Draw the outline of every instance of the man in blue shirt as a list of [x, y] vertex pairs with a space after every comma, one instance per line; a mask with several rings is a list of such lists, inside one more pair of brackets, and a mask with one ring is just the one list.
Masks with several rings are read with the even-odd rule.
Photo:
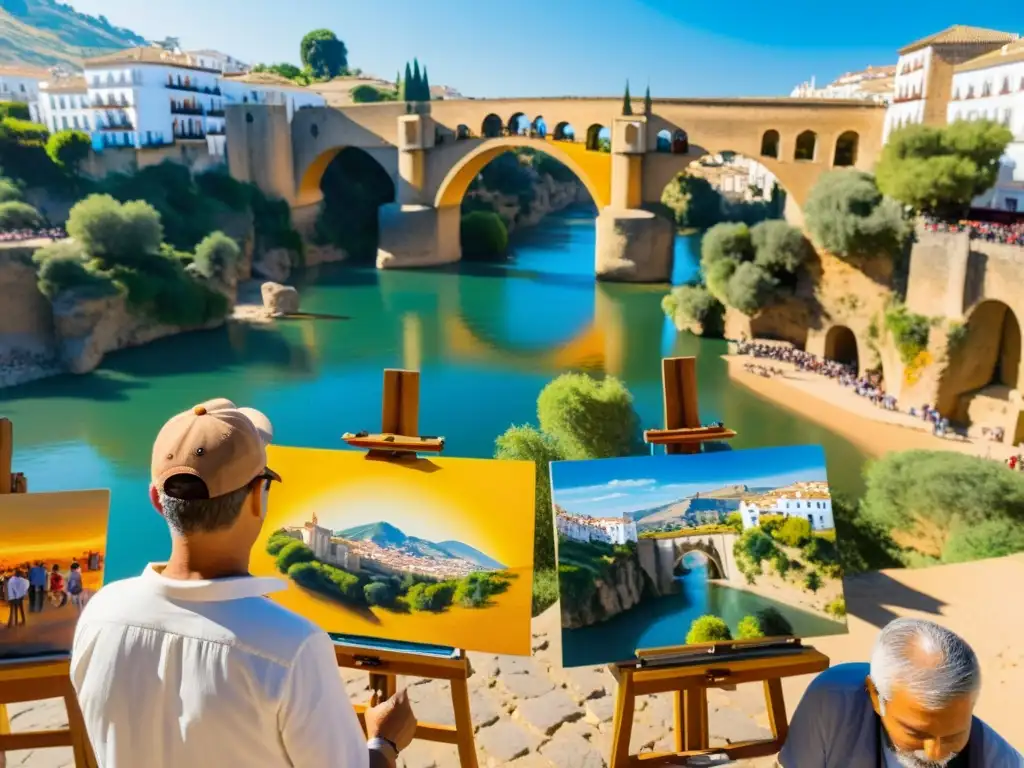
[[977, 655], [965, 641], [952, 632], [932, 622], [907, 618], [891, 621], [879, 635], [869, 664], [841, 664], [822, 673], [812, 682], [795, 711], [778, 763], [784, 768], [1024, 768], [1024, 757], [973, 714], [982, 683]]
[[29, 583], [29, 608], [30, 612], [42, 612], [47, 587], [48, 577], [46, 569], [41, 562], [37, 562], [30, 568], [28, 577]]

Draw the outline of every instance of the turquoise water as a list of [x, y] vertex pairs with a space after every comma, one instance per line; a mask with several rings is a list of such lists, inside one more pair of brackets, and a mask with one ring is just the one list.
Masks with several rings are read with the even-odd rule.
[[563, 658], [566, 666], [587, 666], [607, 663], [611, 659], [625, 661], [635, 658], [635, 650], [683, 645], [692, 622], [699, 617], [709, 614], [723, 618], [735, 637], [739, 622], [745, 617], [770, 607], [779, 611], [792, 625], [794, 636], [805, 638], [846, 633], [846, 623], [831, 620], [778, 601], [718, 583], [709, 582], [706, 567], [697, 562], [687, 561], [689, 573], [677, 579], [681, 589], [678, 594], [649, 600], [601, 624], [574, 630], [562, 630]]
[[[102, 368], [86, 376], [68, 375], [0, 391], [0, 412], [15, 420], [15, 470], [27, 473], [31, 491], [109, 487], [113, 491], [107, 578], [121, 578], [166, 555], [168, 543], [165, 525], [146, 500], [151, 441], [166, 418], [203, 400], [220, 396], [264, 410], [273, 419], [279, 444], [340, 449], [342, 432], [379, 428], [383, 367], [407, 367], [422, 370], [420, 432], [447, 436], [446, 456], [491, 457], [495, 438], [511, 425], [535, 421], [536, 396], [547, 382], [567, 369], [619, 375], [632, 391], [645, 428], [662, 423], [660, 358], [670, 355], [697, 355], [702, 419], [721, 419], [739, 432], [734, 448], [816, 443], [825, 445], [834, 489], [859, 494], [864, 455], [849, 442], [731, 383], [722, 359], [727, 344], [677, 333], [659, 308], [667, 287], [595, 283], [593, 275], [593, 212], [579, 210], [552, 217], [516, 237], [510, 263], [425, 271], [387, 271], [331, 265], [306, 272], [301, 285], [304, 312], [334, 315], [335, 319], [289, 320], [266, 326], [235, 326], [178, 336], [106, 356]], [[693, 242], [680, 237], [675, 280], [683, 282], [697, 273]]]

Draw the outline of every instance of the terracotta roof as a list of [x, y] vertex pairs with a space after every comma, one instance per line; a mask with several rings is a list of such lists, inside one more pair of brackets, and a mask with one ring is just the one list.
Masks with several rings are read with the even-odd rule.
[[16, 65], [4, 65], [0, 67], [0, 77], [8, 76], [41, 80], [46, 80], [51, 76], [49, 71], [45, 69]]
[[158, 47], [149, 46], [126, 49], [109, 54], [85, 60], [85, 68], [93, 68], [111, 64], [129, 63], [138, 64], [151, 64], [169, 66], [219, 74], [219, 70], [199, 66], [194, 57], [187, 54], [174, 53]]
[[238, 82], [246, 83], [256, 85], [262, 85], [278, 87], [288, 87], [303, 90], [309, 90], [309, 89], [275, 73], [269, 72], [250, 72], [242, 74], [230, 74], [222, 76], [225, 81]]
[[40, 88], [48, 93], [84, 93], [88, 90], [86, 81], [84, 76], [71, 76], [50, 80], [41, 84]]
[[954, 25], [944, 30], [917, 41], [899, 50], [898, 54], [902, 56], [912, 52], [936, 45], [963, 45], [993, 43], [1007, 43], [1017, 39], [1018, 35], [984, 28], [961, 25]]
[[1024, 61], [1024, 40], [1019, 40], [1007, 44], [996, 50], [987, 53], [956, 66], [953, 71], [958, 72], [975, 71], [1017, 62]]

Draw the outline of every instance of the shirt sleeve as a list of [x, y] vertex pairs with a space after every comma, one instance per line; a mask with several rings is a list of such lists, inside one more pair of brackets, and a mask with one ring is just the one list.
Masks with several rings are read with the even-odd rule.
[[827, 764], [827, 734], [830, 728], [830, 720], [834, 703], [830, 702], [826, 691], [812, 682], [801, 699], [791, 720], [786, 740], [779, 755], [779, 765], [783, 768], [825, 768]]
[[284, 687], [279, 717], [283, 746], [294, 768], [370, 768], [367, 743], [341, 678], [332, 644], [326, 633], [318, 632], [311, 636], [300, 648]]

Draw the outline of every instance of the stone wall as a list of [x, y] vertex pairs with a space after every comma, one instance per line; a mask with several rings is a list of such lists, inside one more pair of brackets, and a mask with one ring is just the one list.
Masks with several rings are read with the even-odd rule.
[[0, 387], [48, 375], [54, 369], [54, 331], [53, 318], [49, 300], [38, 291], [35, 267], [30, 260], [36, 246], [19, 246], [0, 248], [0, 294], [3, 298], [0, 316]]
[[91, 178], [101, 179], [112, 173], [133, 173], [142, 168], [160, 164], [168, 160], [185, 166], [195, 174], [226, 166], [226, 160], [224, 156], [210, 154], [206, 142], [181, 142], [158, 148], [137, 149], [133, 147], [108, 147], [99, 152], [91, 151], [89, 156], [82, 166], [82, 172]]

